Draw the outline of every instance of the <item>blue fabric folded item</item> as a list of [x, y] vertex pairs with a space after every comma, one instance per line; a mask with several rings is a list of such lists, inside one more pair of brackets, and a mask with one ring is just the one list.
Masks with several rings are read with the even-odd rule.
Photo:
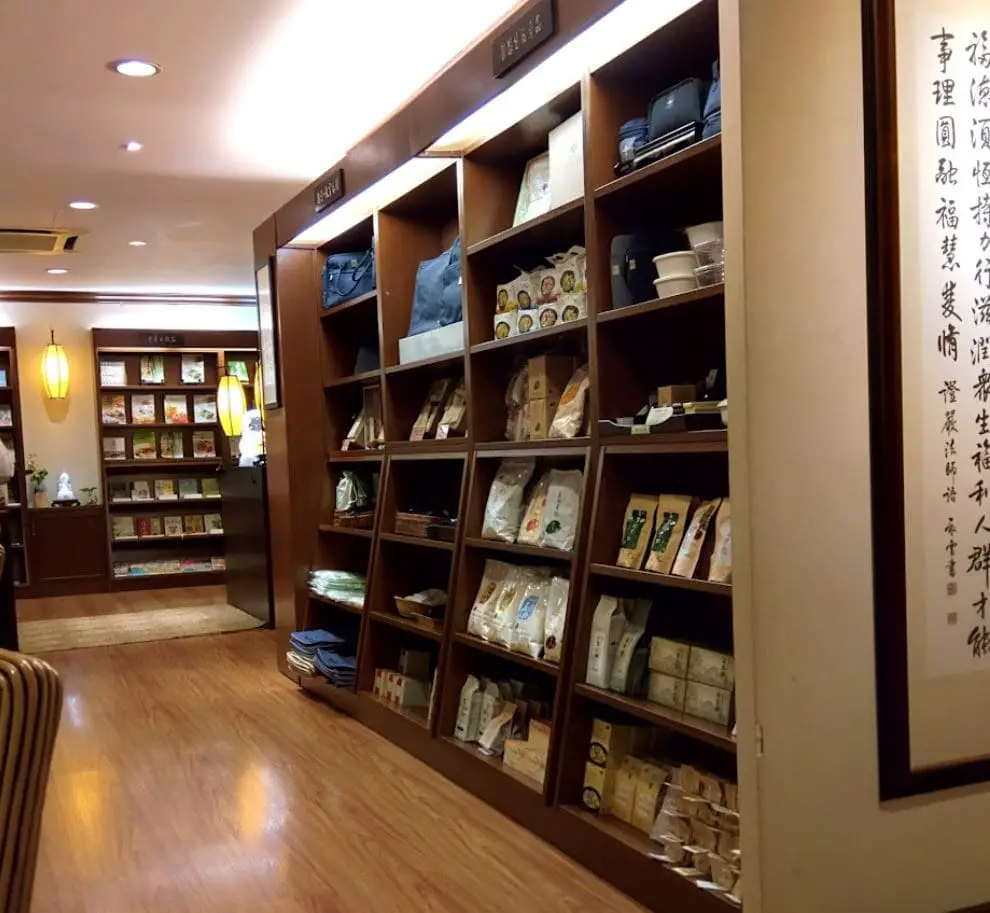
[[346, 648], [354, 642], [343, 636], [324, 630], [314, 630], [290, 633], [289, 642], [290, 648], [297, 653], [309, 659], [315, 659], [316, 653], [319, 648], [329, 648], [347, 651]]
[[323, 675], [334, 685], [340, 687], [349, 686], [355, 682], [356, 657], [351, 655], [345, 655], [328, 648], [317, 648], [314, 665], [317, 672]]

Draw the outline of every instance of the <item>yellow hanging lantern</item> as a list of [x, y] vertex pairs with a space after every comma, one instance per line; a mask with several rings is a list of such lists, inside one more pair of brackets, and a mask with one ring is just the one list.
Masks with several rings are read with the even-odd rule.
[[53, 329], [50, 342], [43, 351], [41, 362], [42, 385], [46, 396], [50, 399], [54, 400], [67, 398], [69, 379], [69, 367], [67, 357], [63, 347], [55, 343]]
[[223, 431], [227, 437], [235, 437], [241, 434], [243, 417], [246, 411], [246, 399], [241, 382], [237, 377], [228, 374], [221, 378], [217, 392], [217, 404], [219, 420]]
[[254, 407], [260, 414], [263, 427], [265, 418], [264, 395], [263, 379], [260, 360], [255, 369], [255, 376], [253, 388], [254, 398]]

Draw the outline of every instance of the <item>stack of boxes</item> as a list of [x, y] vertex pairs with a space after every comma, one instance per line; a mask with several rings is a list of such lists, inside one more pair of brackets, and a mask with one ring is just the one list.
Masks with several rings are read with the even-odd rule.
[[548, 721], [533, 719], [529, 723], [527, 740], [505, 740], [504, 747], [503, 765], [542, 785], [545, 780], [551, 730], [551, 725]]
[[407, 709], [429, 707], [431, 698], [430, 671], [431, 660], [430, 653], [403, 649], [400, 654], [398, 671], [381, 668], [375, 670], [373, 695], [378, 699], [394, 707]]
[[731, 655], [655, 636], [651, 641], [649, 660], [649, 700], [678, 711], [727, 727], [731, 725], [733, 716], [734, 660]]
[[531, 440], [546, 440], [561, 397], [578, 364], [570, 356], [542, 355], [528, 360], [527, 371], [527, 426]]

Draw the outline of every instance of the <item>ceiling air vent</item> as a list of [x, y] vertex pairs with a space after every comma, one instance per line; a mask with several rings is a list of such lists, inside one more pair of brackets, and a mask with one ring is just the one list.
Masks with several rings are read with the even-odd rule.
[[71, 231], [52, 229], [0, 229], [0, 253], [56, 254], [73, 250], [79, 236]]

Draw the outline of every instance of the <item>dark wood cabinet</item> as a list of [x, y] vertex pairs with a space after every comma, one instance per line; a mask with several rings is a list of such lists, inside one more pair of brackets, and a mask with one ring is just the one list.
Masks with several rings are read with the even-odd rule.
[[220, 476], [222, 515], [225, 534], [225, 551], [227, 566], [226, 581], [228, 602], [266, 623], [270, 623], [272, 618], [272, 603], [269, 569], [269, 541], [267, 515], [267, 487], [264, 467], [226, 469]]
[[23, 595], [34, 596], [72, 595], [107, 591], [109, 587], [106, 541], [106, 508], [102, 505], [91, 506], [37, 509], [27, 509], [26, 539], [31, 557], [32, 584]]

